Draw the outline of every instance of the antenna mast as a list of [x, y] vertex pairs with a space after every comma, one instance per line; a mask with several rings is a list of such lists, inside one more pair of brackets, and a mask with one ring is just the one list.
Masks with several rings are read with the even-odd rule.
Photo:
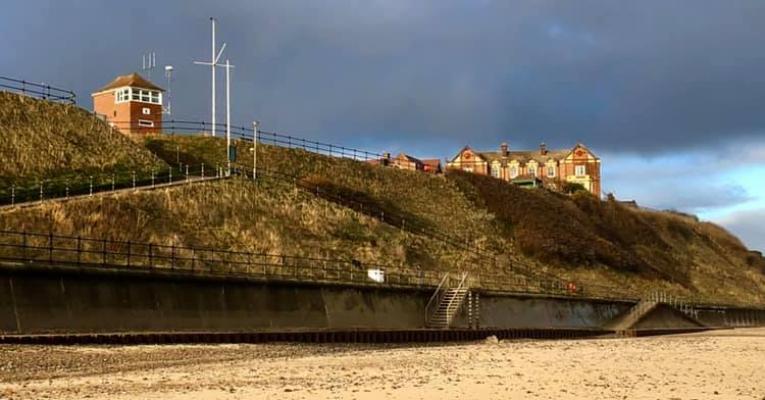
[[149, 81], [151, 79], [151, 74], [152, 70], [156, 67], [156, 53], [153, 51], [149, 51], [149, 52], [142, 54], [142, 71], [147, 73]]

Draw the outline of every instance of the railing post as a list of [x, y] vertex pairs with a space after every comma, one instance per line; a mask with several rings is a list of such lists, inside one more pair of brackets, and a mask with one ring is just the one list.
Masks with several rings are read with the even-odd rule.
[[80, 265], [81, 263], [81, 251], [82, 253], [81, 244], [81, 236], [78, 235], [77, 238], [77, 264]]
[[102, 239], [102, 266], [105, 266], [106, 264], [107, 253], [106, 250], [106, 239]]
[[48, 240], [48, 250], [49, 260], [49, 264], [52, 264], [53, 260], [53, 235], [52, 231], [49, 231]]

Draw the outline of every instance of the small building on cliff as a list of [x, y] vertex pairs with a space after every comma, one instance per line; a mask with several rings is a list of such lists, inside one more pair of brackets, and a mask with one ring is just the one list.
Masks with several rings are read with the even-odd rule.
[[111, 125], [123, 133], [133, 135], [147, 135], [160, 133], [162, 128], [162, 115], [163, 109], [162, 95], [164, 90], [136, 73], [119, 76], [109, 83], [92, 94], [94, 112], [104, 118]]

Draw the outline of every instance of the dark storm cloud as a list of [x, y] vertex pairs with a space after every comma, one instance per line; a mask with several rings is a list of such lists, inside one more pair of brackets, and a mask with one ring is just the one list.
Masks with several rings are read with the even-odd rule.
[[521, 147], [544, 140], [557, 147], [581, 140], [600, 150], [648, 153], [705, 146], [763, 135], [765, 94], [765, 1], [682, 1], [648, 0], [632, 2], [598, 1], [369, 1], [229, 1], [223, 2], [157, 1], [93, 1], [17, 1], [5, 5], [0, 21], [0, 70], [10, 75], [42, 79], [74, 87], [88, 106], [88, 92], [117, 75], [138, 67], [142, 50], [157, 49], [161, 63], [174, 63], [178, 71], [175, 109], [183, 117], [208, 118], [209, 71], [192, 65], [191, 60], [209, 57], [207, 16], [216, 15], [221, 22], [219, 37], [229, 43], [228, 53], [236, 65], [235, 120], [244, 123], [258, 117], [270, 129], [369, 146], [403, 143], [427, 144], [438, 138], [444, 147], [470, 143], [479, 147], [493, 147], [504, 138]]

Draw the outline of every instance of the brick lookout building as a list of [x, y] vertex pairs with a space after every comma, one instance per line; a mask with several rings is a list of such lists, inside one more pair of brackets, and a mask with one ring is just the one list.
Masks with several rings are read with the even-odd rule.
[[95, 113], [102, 116], [114, 127], [123, 133], [131, 135], [147, 135], [160, 133], [162, 128], [162, 94], [164, 90], [136, 73], [120, 76], [92, 94]]
[[488, 152], [478, 152], [466, 146], [448, 163], [447, 168], [456, 169], [484, 175], [488, 175], [526, 187], [546, 187], [557, 190], [562, 189], [565, 183], [578, 183], [595, 196], [600, 196], [601, 188], [601, 165], [600, 160], [595, 154], [582, 144], [578, 144], [571, 149], [557, 150], [548, 150], [545, 144], [540, 145], [539, 150], [511, 151], [507, 144], [503, 142], [498, 151]]

